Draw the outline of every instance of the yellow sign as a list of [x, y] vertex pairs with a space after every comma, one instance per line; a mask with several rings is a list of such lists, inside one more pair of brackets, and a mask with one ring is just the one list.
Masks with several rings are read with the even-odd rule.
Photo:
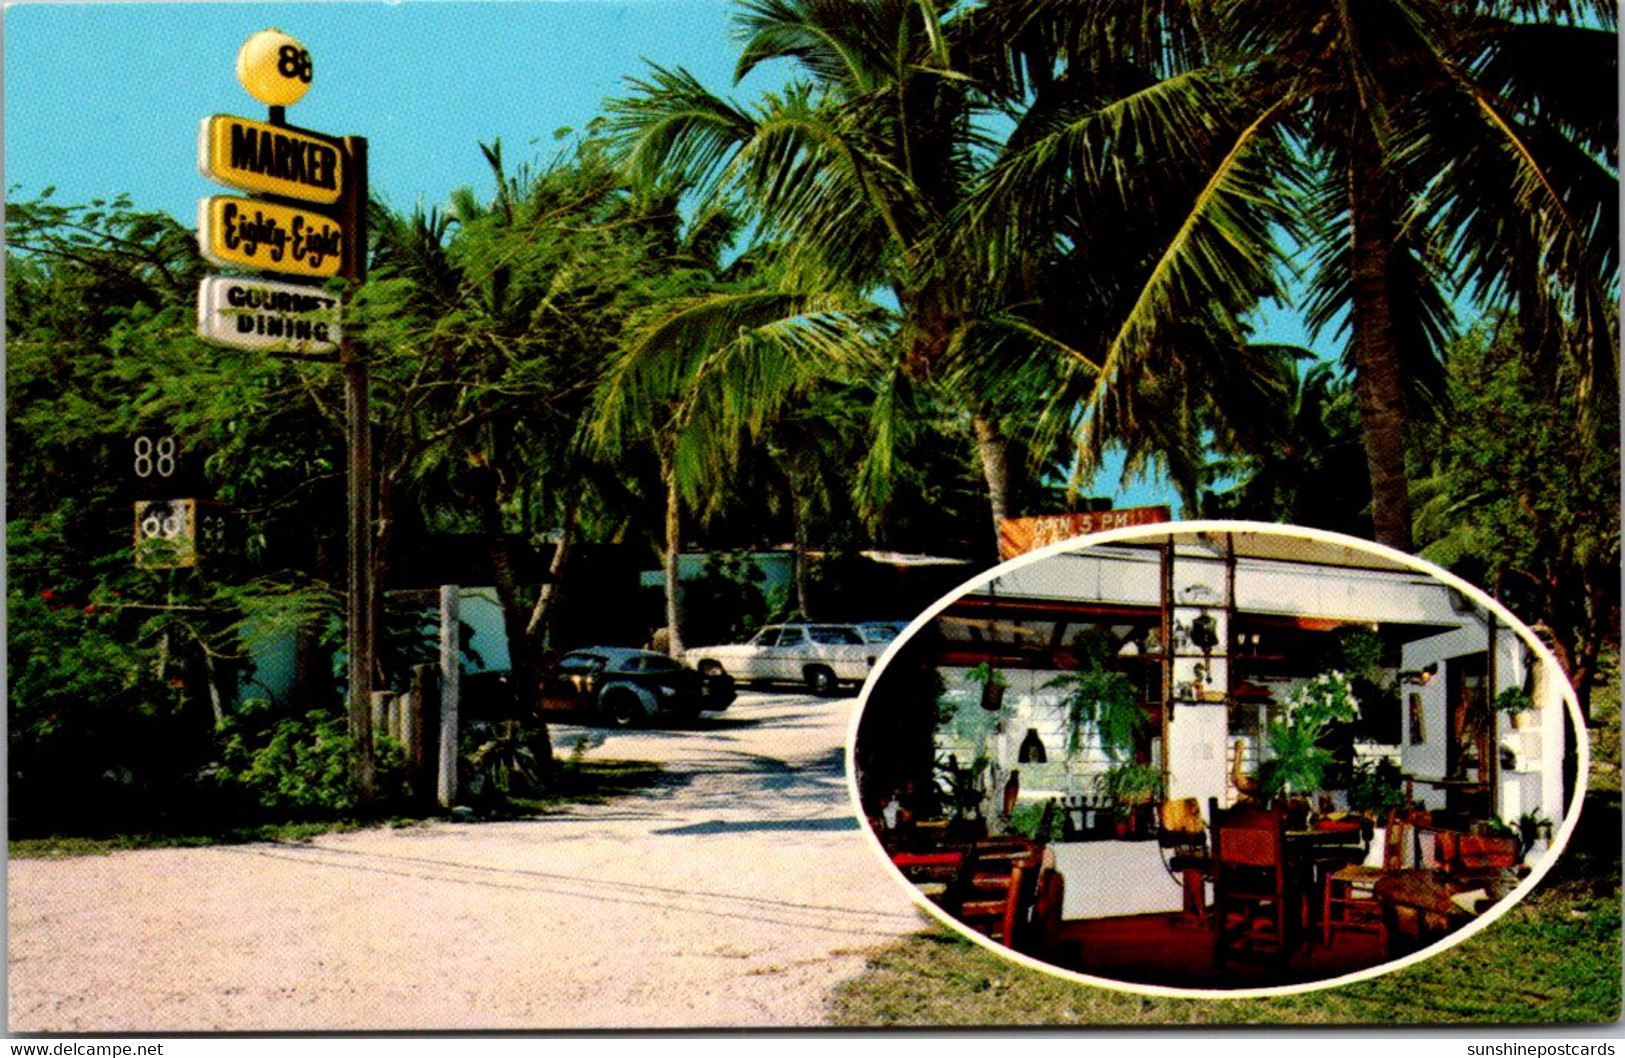
[[216, 115], [203, 119], [199, 140], [199, 169], [205, 177], [235, 188], [326, 204], [337, 202], [342, 192], [343, 155], [336, 145], [321, 137], [278, 126], [225, 115]]
[[199, 200], [199, 242], [202, 255], [212, 263], [311, 277], [332, 277], [340, 272], [344, 233], [337, 220], [313, 211], [231, 196], [215, 196]]
[[270, 106], [284, 106], [293, 104], [303, 97], [313, 80], [313, 66], [309, 53], [298, 40], [273, 28], [256, 33], [247, 40], [241, 49], [237, 61], [237, 75], [240, 82], [251, 95]]

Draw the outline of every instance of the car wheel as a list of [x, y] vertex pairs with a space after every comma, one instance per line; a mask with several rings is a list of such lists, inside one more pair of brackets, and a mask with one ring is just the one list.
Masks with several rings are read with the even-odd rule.
[[834, 695], [838, 689], [838, 683], [832, 670], [824, 666], [811, 666], [805, 672], [805, 679], [809, 688], [814, 694], [825, 697]]
[[642, 704], [634, 693], [624, 690], [615, 690], [606, 696], [603, 703], [605, 712], [616, 726], [624, 728], [636, 726], [646, 718]]
[[709, 677], [723, 674], [724, 670], [720, 662], [713, 660], [703, 660], [698, 664], [697, 671], [703, 676]]

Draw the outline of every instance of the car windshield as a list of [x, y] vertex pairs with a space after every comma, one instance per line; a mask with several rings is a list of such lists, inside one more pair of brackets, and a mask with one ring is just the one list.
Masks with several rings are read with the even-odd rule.
[[859, 628], [865, 640], [872, 643], [885, 643], [890, 641], [898, 635], [900, 630], [898, 627], [887, 625], [864, 625]]
[[855, 629], [835, 626], [818, 626], [810, 629], [811, 638], [816, 643], [823, 645], [849, 645], [860, 644], [864, 642], [863, 638]]

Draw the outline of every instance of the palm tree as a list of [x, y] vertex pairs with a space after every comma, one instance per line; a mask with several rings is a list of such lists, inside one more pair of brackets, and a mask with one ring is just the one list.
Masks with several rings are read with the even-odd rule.
[[[1606, 310], [1617, 284], [1613, 107], [1614, 11], [1602, 2], [1379, 0], [1355, 5], [1333, 0], [1288, 4], [1237, 0], [1220, 5], [1160, 6], [1142, 21], [1153, 33], [1136, 47], [1162, 60], [1162, 79], [1103, 108], [1058, 116], [1049, 129], [1012, 152], [989, 181], [977, 218], [1014, 218], [1014, 241], [1047, 237], [1083, 196], [1118, 196], [1119, 207], [1170, 217], [1172, 237], [1143, 279], [1103, 357], [1084, 359], [1083, 421], [1097, 439], [1103, 424], [1128, 419], [1168, 327], [1203, 305], [1234, 303], [1237, 291], [1271, 294], [1270, 278], [1301, 238], [1315, 247], [1309, 320], [1317, 327], [1339, 326], [1350, 335], [1348, 357], [1360, 406], [1376, 540], [1405, 549], [1412, 544], [1406, 450], [1408, 416], [1438, 377], [1439, 346], [1449, 330], [1452, 284], [1465, 284], [1481, 304], [1514, 304], [1525, 329], [1554, 351], [1569, 319], [1581, 330], [1577, 356], [1588, 385], [1599, 391], [1615, 377], [1613, 329]], [[1040, 91], [1115, 64], [1122, 38], [1105, 32], [1117, 2], [1086, 7], [1042, 0], [990, 4], [1001, 18], [1014, 67], [1029, 70]], [[1159, 201], [1139, 184], [1147, 145], [1179, 147], [1203, 185], [1195, 196]], [[1190, 151], [1205, 126], [1218, 131], [1217, 152]]]
[[678, 568], [685, 510], [703, 509], [727, 479], [743, 448], [762, 439], [768, 428], [815, 380], [872, 355], [873, 306], [827, 293], [786, 291], [759, 276], [727, 282], [700, 273], [686, 273], [651, 283], [649, 306], [630, 328], [596, 391], [589, 435], [598, 451], [610, 456], [647, 444], [657, 457], [664, 498], [663, 562], [666, 592], [668, 652], [679, 657], [684, 649]]
[[[933, 3], [907, 0], [744, 0], [737, 18], [743, 43], [737, 79], [770, 60], [788, 60], [801, 76], [750, 110], [713, 95], [685, 71], [655, 68], [648, 81], [634, 81], [635, 95], [611, 102], [611, 128], [620, 136], [632, 170], [648, 180], [677, 173], [711, 203], [738, 202], [748, 209], [760, 236], [780, 248], [787, 274], [800, 283], [878, 293], [901, 310], [896, 370], [912, 381], [926, 378], [964, 324], [972, 302], [968, 272], [941, 259], [947, 244], [935, 238], [995, 144], [977, 128], [979, 104], [974, 85], [953, 65], [950, 32]], [[966, 421], [983, 462], [994, 525], [1009, 511], [1009, 469], [1003, 432], [988, 406], [971, 406]], [[877, 401], [872, 476], [890, 459], [884, 440], [896, 427], [881, 418], [897, 404]]]
[[1229, 454], [1217, 459], [1207, 472], [1217, 480], [1232, 482], [1223, 490], [1206, 495], [1202, 508], [1203, 516], [1281, 522], [1357, 534], [1369, 503], [1357, 409], [1351, 384], [1336, 363], [1311, 360], [1309, 351], [1280, 347], [1280, 369], [1286, 384], [1287, 399], [1276, 407], [1275, 421], [1258, 422], [1252, 437], [1225, 439]]
[[387, 533], [407, 518], [469, 519], [485, 541], [503, 617], [511, 669], [520, 693], [539, 693], [546, 601], [527, 597], [512, 528], [534, 535], [547, 523], [563, 525], [566, 549], [594, 475], [577, 441], [598, 368], [608, 356], [625, 315], [624, 291], [646, 245], [616, 217], [618, 187], [612, 169], [595, 158], [589, 143], [538, 172], [506, 173], [497, 144], [483, 148], [498, 188], [489, 204], [465, 190], [455, 194], [448, 214], [418, 210], [406, 218], [376, 207], [377, 266], [363, 305], [380, 376], [380, 403], [391, 424], [382, 432], [381, 521]]

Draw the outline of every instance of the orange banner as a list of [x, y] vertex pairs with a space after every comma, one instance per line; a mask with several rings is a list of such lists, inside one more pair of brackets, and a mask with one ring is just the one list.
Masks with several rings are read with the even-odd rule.
[[1000, 558], [1007, 559], [1078, 536], [1134, 526], [1171, 521], [1170, 507], [1164, 505], [1092, 512], [1048, 515], [1004, 520], [1000, 526]]

